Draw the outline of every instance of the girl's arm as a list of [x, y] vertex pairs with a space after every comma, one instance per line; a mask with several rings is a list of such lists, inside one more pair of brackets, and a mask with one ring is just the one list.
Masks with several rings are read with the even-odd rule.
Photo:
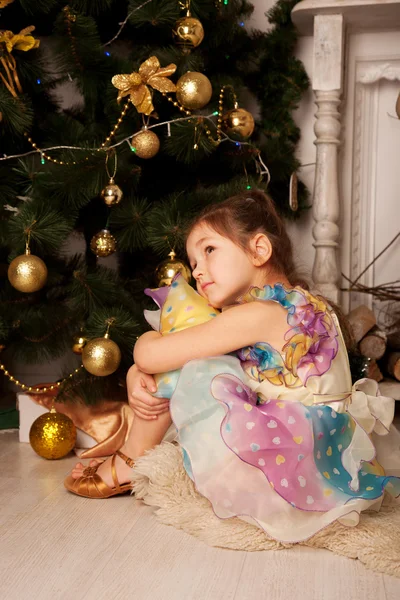
[[226, 354], [261, 341], [266, 341], [280, 349], [284, 341], [284, 335], [287, 329], [286, 312], [282, 307], [274, 302], [253, 302], [235, 306], [223, 312], [213, 319], [203, 324], [191, 327], [182, 331], [163, 336], [156, 332], [148, 332], [141, 336], [134, 347], [134, 362], [142, 372], [154, 374], [173, 370], [181, 367], [190, 360]]

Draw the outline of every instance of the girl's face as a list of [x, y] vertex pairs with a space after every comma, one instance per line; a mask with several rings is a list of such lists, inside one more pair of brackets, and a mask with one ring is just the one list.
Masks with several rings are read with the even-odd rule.
[[222, 308], [233, 304], [239, 296], [247, 292], [251, 286], [258, 284], [260, 274], [258, 269], [253, 263], [250, 256], [232, 241], [218, 233], [205, 223], [199, 223], [191, 232], [188, 237], [186, 246], [191, 268], [196, 281], [199, 294], [206, 298], [213, 307]]

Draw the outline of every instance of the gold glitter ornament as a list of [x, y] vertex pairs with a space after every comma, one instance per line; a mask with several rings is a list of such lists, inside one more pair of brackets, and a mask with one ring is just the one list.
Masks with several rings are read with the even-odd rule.
[[76, 439], [76, 427], [70, 418], [63, 414], [57, 412], [53, 407], [49, 412], [38, 417], [33, 423], [30, 430], [29, 437], [30, 443], [34, 451], [40, 456], [47, 459], [58, 459], [64, 457], [74, 448]]
[[123, 193], [120, 187], [116, 185], [113, 178], [110, 178], [108, 185], [102, 190], [100, 194], [106, 205], [110, 207], [119, 204], [123, 197]]
[[8, 270], [8, 278], [12, 286], [20, 292], [31, 293], [38, 291], [46, 284], [48, 272], [47, 268], [43, 260], [36, 256], [30, 254], [29, 248], [27, 248], [26, 253], [15, 258], [10, 264]]
[[148, 159], [154, 157], [158, 153], [160, 146], [160, 141], [158, 137], [155, 133], [145, 128], [140, 132], [132, 137], [132, 148], [136, 155], [144, 159]]
[[188, 14], [177, 21], [173, 33], [176, 43], [181, 46], [183, 50], [187, 52], [196, 47], [204, 40], [204, 30], [201, 22], [197, 19], [191, 16], [188, 11]]
[[82, 353], [82, 361], [86, 370], [93, 375], [98, 376], [106, 376], [115, 372], [119, 366], [121, 359], [121, 353], [117, 344], [109, 338], [109, 334], [107, 332], [104, 337], [91, 339], [85, 346]]
[[72, 351], [77, 355], [81, 355], [84, 348], [88, 340], [80, 333], [76, 335], [75, 335], [73, 339]]
[[186, 108], [193, 110], [201, 109], [210, 101], [212, 94], [212, 86], [210, 80], [202, 73], [189, 71], [180, 77], [177, 83], [176, 90], [176, 97], [179, 103]]
[[181, 273], [181, 274], [188, 283], [191, 278], [191, 271], [188, 265], [183, 261], [177, 258], [173, 249], [169, 254], [170, 259], [167, 259], [158, 265], [156, 272], [156, 280], [159, 287], [167, 286], [171, 285], [173, 279], [177, 273]]
[[92, 237], [90, 244], [90, 248], [93, 253], [98, 257], [106, 257], [110, 255], [116, 251], [117, 244], [115, 239], [108, 229], [104, 229]]
[[222, 124], [224, 129], [228, 135], [239, 135], [243, 138], [247, 138], [251, 136], [254, 130], [255, 123], [252, 115], [248, 110], [236, 107], [224, 114]]

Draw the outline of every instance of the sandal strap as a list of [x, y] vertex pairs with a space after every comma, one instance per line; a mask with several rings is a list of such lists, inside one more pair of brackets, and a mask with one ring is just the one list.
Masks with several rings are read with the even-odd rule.
[[111, 462], [111, 471], [115, 489], [116, 489], [119, 494], [121, 491], [120, 485], [118, 480], [116, 472], [115, 463], [116, 454], [115, 453], [112, 457]]
[[131, 458], [126, 455], [119, 450], [118, 450], [114, 453], [116, 454], [122, 459], [123, 459], [128, 466], [132, 468], [135, 466], [135, 461]]

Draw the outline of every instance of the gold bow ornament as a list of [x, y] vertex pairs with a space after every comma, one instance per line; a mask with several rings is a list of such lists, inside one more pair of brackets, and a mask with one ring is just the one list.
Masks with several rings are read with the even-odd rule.
[[115, 75], [112, 79], [112, 84], [119, 90], [118, 97], [118, 103], [124, 96], [129, 96], [131, 101], [139, 112], [149, 115], [153, 112], [154, 108], [152, 101], [152, 93], [150, 87], [164, 93], [177, 91], [174, 83], [168, 79], [176, 70], [177, 66], [173, 63], [161, 69], [159, 61], [156, 56], [152, 56], [141, 64], [138, 72], [134, 72], [130, 74], [123, 74]]
[[18, 35], [9, 30], [0, 32], [0, 60], [5, 72], [6, 76], [0, 72], [1, 79], [11, 94], [16, 98], [18, 93], [22, 93], [22, 88], [18, 76], [16, 66], [16, 60], [12, 54], [13, 50], [27, 51], [38, 48], [40, 44], [40, 40], [35, 39], [31, 34], [36, 27], [30, 26], [20, 31]]

